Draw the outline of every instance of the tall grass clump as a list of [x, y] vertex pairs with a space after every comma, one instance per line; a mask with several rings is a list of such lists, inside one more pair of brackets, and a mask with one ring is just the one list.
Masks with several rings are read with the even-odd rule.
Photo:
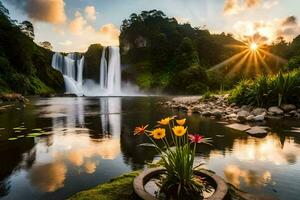
[[298, 69], [293, 71], [285, 73], [280, 72], [280, 73], [274, 76], [269, 76], [263, 75], [253, 80], [244, 80], [240, 81], [236, 87], [231, 91], [230, 101], [235, 103], [239, 105], [250, 105], [262, 107], [273, 106], [279, 106], [285, 103], [289, 103], [297, 105], [300, 105], [300, 70]]

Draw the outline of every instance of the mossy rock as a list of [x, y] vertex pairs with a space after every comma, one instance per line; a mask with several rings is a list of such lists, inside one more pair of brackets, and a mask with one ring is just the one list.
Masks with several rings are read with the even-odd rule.
[[71, 200], [87, 200], [91, 199], [96, 200], [140, 200], [140, 198], [134, 193], [133, 188], [133, 182], [134, 178], [139, 174], [138, 170], [130, 173], [122, 175], [118, 177], [111, 180], [110, 181], [110, 182], [99, 185], [91, 189], [80, 192], [76, 194], [69, 198]]

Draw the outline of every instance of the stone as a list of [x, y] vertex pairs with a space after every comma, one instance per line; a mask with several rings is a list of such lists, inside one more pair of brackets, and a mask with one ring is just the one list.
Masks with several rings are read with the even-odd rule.
[[240, 108], [242, 111], [246, 111], [250, 112], [251, 108], [250, 106], [244, 105]]
[[247, 133], [254, 136], [262, 136], [267, 134], [269, 132], [267, 131], [262, 127], [256, 126], [251, 128], [245, 131], [247, 132]]
[[202, 106], [200, 105], [196, 105], [192, 107], [193, 112], [201, 112], [202, 110]]
[[249, 125], [240, 124], [238, 123], [233, 123], [235, 124], [226, 125], [226, 127], [237, 130], [241, 131], [245, 131], [251, 128]]
[[285, 112], [283, 110], [278, 107], [274, 106], [275, 107], [270, 107], [268, 110], [268, 111], [277, 115], [281, 115]]
[[246, 117], [246, 120], [249, 121], [255, 121], [255, 116], [254, 115], [250, 115]]
[[265, 114], [260, 114], [262, 115], [258, 115], [254, 117], [254, 121], [264, 121], [265, 117]]
[[289, 112], [296, 109], [296, 106], [292, 104], [284, 104], [279, 107], [285, 112]]
[[222, 116], [222, 112], [219, 110], [213, 110], [211, 114], [217, 118], [221, 118]]
[[213, 114], [209, 111], [205, 111], [201, 114], [206, 117], [209, 117]]
[[251, 114], [247, 111], [243, 110], [237, 113], [237, 118], [242, 121], [246, 121], [246, 118]]
[[251, 113], [256, 116], [258, 115], [262, 115], [264, 113], [268, 111], [264, 108], [255, 108]]

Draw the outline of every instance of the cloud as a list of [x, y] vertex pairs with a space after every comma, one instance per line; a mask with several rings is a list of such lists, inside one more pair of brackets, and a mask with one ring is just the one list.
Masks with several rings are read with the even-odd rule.
[[291, 16], [283, 19], [276, 19], [269, 21], [239, 21], [235, 23], [233, 27], [234, 33], [238, 38], [239, 39], [243, 40], [247, 40], [250, 38], [255, 39], [252, 37], [259, 38], [259, 40], [267, 43], [271, 43], [279, 37], [283, 37], [284, 38], [288, 41], [290, 41], [299, 33], [300, 29], [299, 25], [297, 24], [297, 20], [295, 16]]
[[276, 0], [225, 0], [224, 7], [224, 13], [230, 15], [237, 14], [247, 9], [255, 7], [260, 6], [264, 9], [269, 9], [278, 4], [278, 1]]
[[23, 1], [15, 0], [6, 0], [7, 2], [24, 11], [28, 16], [30, 18], [33, 20], [45, 22], [55, 24], [61, 24], [65, 22], [67, 18], [65, 12], [65, 5], [64, 0], [21, 0]]
[[73, 44], [72, 41], [68, 40], [65, 41], [60, 43], [60, 45], [67, 46], [69, 46]]
[[87, 6], [85, 9], [85, 14], [86, 12], [87, 19], [92, 20], [96, 20], [96, 11], [94, 6]]
[[297, 25], [297, 18], [294, 16], [290, 16], [286, 18], [282, 23], [283, 26], [289, 26], [292, 25], [290, 26]]
[[176, 16], [175, 18], [179, 24], [181, 24], [190, 23], [190, 19], [189, 18], [179, 17], [181, 16]]
[[72, 33], [77, 34], [81, 34], [82, 31], [84, 27], [87, 22], [83, 17], [79, 11], [78, 10], [75, 14], [75, 18], [70, 22], [69, 27]]

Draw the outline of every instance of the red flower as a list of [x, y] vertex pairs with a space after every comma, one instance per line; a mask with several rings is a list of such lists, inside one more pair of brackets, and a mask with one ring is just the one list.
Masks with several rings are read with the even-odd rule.
[[192, 143], [201, 143], [203, 140], [204, 139], [203, 136], [199, 135], [200, 134], [197, 134], [193, 135], [189, 135], [189, 138]]
[[148, 126], [147, 124], [146, 126], [136, 127], [134, 131], [134, 135], [140, 135], [145, 133], [146, 129]]

